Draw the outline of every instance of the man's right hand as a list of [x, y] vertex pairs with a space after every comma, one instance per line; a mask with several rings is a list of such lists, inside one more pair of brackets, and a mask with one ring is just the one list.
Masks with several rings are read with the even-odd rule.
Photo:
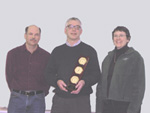
[[63, 80], [59, 80], [58, 79], [57, 84], [61, 90], [66, 91], [64, 92], [68, 92], [68, 91], [65, 87], [67, 86], [64, 82]]

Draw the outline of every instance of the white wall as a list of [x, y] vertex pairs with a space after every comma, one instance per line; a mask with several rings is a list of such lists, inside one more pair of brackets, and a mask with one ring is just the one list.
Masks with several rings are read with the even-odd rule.
[[[42, 37], [39, 44], [40, 46], [50, 52], [51, 52], [54, 47], [60, 45], [66, 41], [66, 37], [64, 33], [64, 26], [67, 19], [71, 17], [78, 17], [82, 21], [83, 25], [83, 33], [81, 36], [81, 40], [93, 46], [97, 50], [100, 66], [102, 61], [107, 54], [107, 52], [114, 48], [111, 37], [111, 33], [114, 28], [119, 25], [123, 25], [127, 27], [130, 31], [132, 36], [129, 45], [133, 47], [140, 52], [143, 57], [145, 61], [146, 77], [146, 91], [143, 103], [142, 109], [142, 113], [146, 113], [149, 109], [148, 109], [150, 97], [150, 83], [147, 81], [150, 80], [150, 76], [148, 74], [150, 73], [149, 66], [150, 66], [149, 41], [150, 34], [149, 30], [150, 24], [149, 20], [150, 20], [149, 12], [150, 8], [147, 0], [85, 0], [1, 0], [0, 3], [0, 56], [0, 106], [2, 107], [7, 106], [10, 94], [7, 85], [5, 78], [5, 69], [6, 55], [9, 50], [17, 46], [21, 45], [25, 42], [24, 37], [24, 31], [25, 27], [29, 25], [34, 24], [41, 27], [42, 31]], [[46, 97], [47, 109], [51, 109], [51, 101], [53, 93], [51, 87], [50, 94]], [[95, 86], [93, 86], [94, 92], [91, 96], [92, 111], [95, 111]]]

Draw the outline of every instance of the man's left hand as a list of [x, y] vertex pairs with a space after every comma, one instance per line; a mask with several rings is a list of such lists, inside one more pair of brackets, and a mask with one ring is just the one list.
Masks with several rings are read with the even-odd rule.
[[73, 91], [72, 90], [71, 94], [78, 94], [81, 90], [85, 84], [85, 81], [84, 80], [80, 80], [76, 86], [75, 88], [77, 89]]

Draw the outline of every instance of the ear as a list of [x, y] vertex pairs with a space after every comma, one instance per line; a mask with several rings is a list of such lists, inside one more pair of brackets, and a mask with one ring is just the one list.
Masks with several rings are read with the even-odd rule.
[[130, 40], [128, 38], [127, 42], [129, 43]]
[[64, 32], [66, 35], [67, 30], [65, 27]]
[[128, 44], [131, 38], [129, 36], [127, 39]]
[[81, 35], [83, 31], [81, 28], [80, 35]]
[[25, 40], [27, 36], [25, 32], [24, 36]]

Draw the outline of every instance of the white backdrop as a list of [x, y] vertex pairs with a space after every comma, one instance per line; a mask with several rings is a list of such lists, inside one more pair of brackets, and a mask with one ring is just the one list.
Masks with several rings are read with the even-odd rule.
[[[34, 24], [42, 28], [42, 36], [39, 45], [46, 50], [50, 52], [57, 46], [64, 43], [66, 41], [66, 37], [64, 33], [64, 28], [66, 20], [71, 17], [78, 17], [82, 21], [83, 25], [83, 33], [81, 36], [81, 40], [91, 45], [97, 50], [100, 66], [102, 61], [107, 54], [108, 51], [113, 50], [114, 46], [112, 42], [111, 34], [113, 30], [116, 26], [121, 25], [126, 26], [130, 30], [131, 36], [131, 40], [129, 46], [133, 47], [140, 52], [143, 57], [145, 62], [146, 78], [146, 90], [144, 99], [142, 107], [142, 113], [147, 113], [149, 105], [150, 97], [150, 83], [147, 81], [150, 80], [150, 76], [148, 75], [150, 72], [149, 68], [150, 64], [150, 55], [148, 52], [150, 36], [149, 32], [150, 22], [150, 18], [149, 14], [150, 8], [147, 0], [1, 0], [0, 3], [0, 57], [0, 107], [7, 107], [10, 93], [6, 83], [5, 74], [5, 69], [6, 55], [9, 50], [17, 46], [21, 45], [25, 42], [24, 37], [24, 31], [25, 27], [29, 25]], [[51, 87], [50, 94], [46, 98], [46, 108], [49, 109], [51, 108], [52, 97], [53, 95]], [[93, 86], [94, 93], [91, 96], [91, 101], [92, 111], [95, 111], [95, 86]]]

